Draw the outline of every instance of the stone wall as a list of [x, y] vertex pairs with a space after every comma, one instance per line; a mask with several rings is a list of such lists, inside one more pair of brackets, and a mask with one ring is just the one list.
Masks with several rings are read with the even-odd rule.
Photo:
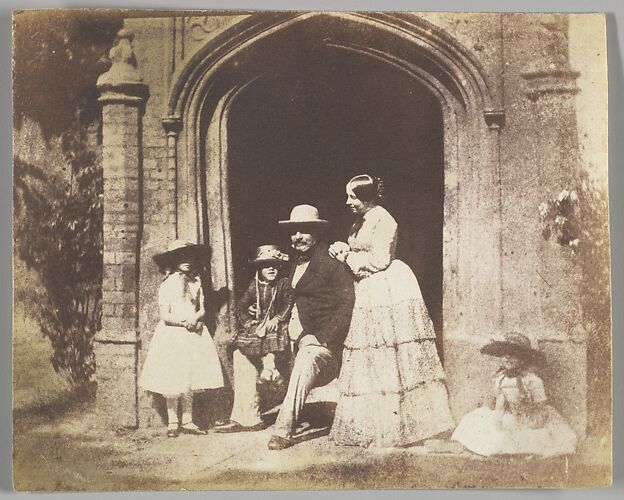
[[578, 74], [570, 69], [567, 40], [567, 18], [561, 15], [529, 16], [512, 15], [505, 20], [506, 60], [505, 86], [506, 106], [509, 110], [507, 124], [503, 131], [504, 145], [501, 156], [504, 207], [503, 248], [505, 263], [503, 267], [504, 309], [508, 328], [528, 332], [547, 354], [549, 365], [545, 378], [549, 392], [555, 403], [581, 432], [585, 428], [586, 411], [577, 403], [586, 401], [586, 364], [585, 333], [582, 329], [580, 305], [580, 273], [571, 258], [570, 250], [542, 238], [538, 207], [543, 202], [557, 196], [561, 190], [575, 188], [580, 170], [575, 110], [576, 80]]
[[[569, 67], [567, 49], [567, 28], [565, 16], [545, 15], [490, 15], [488, 24], [476, 21], [474, 15], [454, 14], [436, 14], [430, 19], [439, 22], [466, 46], [488, 57], [479, 58], [499, 91], [506, 122], [501, 129], [499, 173], [501, 221], [500, 248], [502, 265], [500, 278], [492, 276], [491, 285], [502, 289], [502, 331], [518, 331], [526, 334], [547, 354], [549, 365], [544, 374], [549, 395], [580, 433], [584, 432], [586, 420], [585, 400], [586, 353], [585, 334], [581, 327], [579, 292], [579, 272], [570, 256], [570, 250], [543, 239], [538, 208], [542, 202], [573, 186], [579, 170], [577, 135], [574, 102], [576, 73]], [[480, 356], [478, 350], [495, 332], [484, 323], [482, 330], [471, 328], [445, 341], [446, 368], [455, 416], [459, 417], [483, 400], [483, 387], [491, 387], [490, 374], [497, 368], [497, 361]], [[477, 266], [474, 272], [488, 276], [488, 271]], [[490, 35], [471, 29], [474, 25], [485, 29]], [[481, 293], [477, 288], [462, 293]], [[495, 31], [503, 37], [491, 36]], [[485, 310], [492, 305], [483, 303]]]

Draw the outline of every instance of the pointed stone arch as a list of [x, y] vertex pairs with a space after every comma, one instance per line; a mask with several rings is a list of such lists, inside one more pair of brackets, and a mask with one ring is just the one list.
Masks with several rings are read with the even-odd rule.
[[[169, 156], [177, 167], [177, 216], [175, 232], [181, 237], [203, 241], [212, 246], [211, 279], [216, 290], [225, 287], [232, 292], [233, 276], [231, 249], [227, 244], [230, 238], [229, 205], [227, 183], [227, 112], [242, 89], [254, 79], [262, 78], [265, 68], [252, 62], [251, 54], [263, 54], [263, 43], [307, 27], [312, 30], [317, 22], [336, 26], [330, 37], [316, 40], [323, 49], [346, 51], [377, 59], [406, 73], [432, 92], [440, 103], [443, 115], [444, 137], [443, 314], [444, 351], [456, 341], [479, 341], [478, 333], [496, 330], [502, 323], [500, 148], [500, 130], [504, 123], [501, 97], [472, 53], [443, 30], [414, 15], [375, 13], [265, 13], [252, 15], [211, 40], [193, 54], [174, 76], [164, 124], [174, 122], [181, 127], [177, 140], [168, 142]], [[221, 311], [221, 325], [228, 325], [231, 308], [226, 304]], [[461, 374], [448, 373], [450, 379]]]
[[[502, 109], [500, 99], [493, 90], [494, 85], [489, 82], [485, 71], [477, 59], [449, 34], [422, 18], [407, 14], [395, 13], [352, 13], [330, 12], [292, 13], [291, 12], [253, 15], [217, 36], [195, 52], [173, 77], [173, 84], [168, 103], [168, 115], [181, 117], [202, 80], [225, 62], [257, 41], [298, 24], [317, 18], [331, 18], [385, 32], [412, 45], [418, 55], [425, 57], [431, 64], [429, 74], [437, 82], [436, 87], [444, 86], [449, 91], [461, 94], [463, 104], [491, 113]], [[391, 53], [378, 50], [377, 56], [400, 61], [406, 68], [410, 66], [410, 61], [399, 57], [393, 57]], [[434, 69], [439, 69], [438, 77], [433, 77]], [[366, 49], [366, 45], [360, 45], [361, 49]]]

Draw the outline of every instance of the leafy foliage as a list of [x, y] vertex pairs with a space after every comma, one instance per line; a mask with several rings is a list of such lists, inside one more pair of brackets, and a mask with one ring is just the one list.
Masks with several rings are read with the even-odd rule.
[[[65, 371], [73, 383], [80, 384], [89, 380], [94, 371], [93, 346], [93, 336], [100, 326], [101, 313], [100, 309], [102, 265], [101, 253], [102, 245], [102, 204], [98, 194], [102, 188], [101, 168], [94, 162], [90, 162], [92, 154], [86, 153], [76, 164], [76, 178], [66, 186], [64, 192], [59, 196], [50, 195], [52, 190], [39, 191], [28, 183], [24, 186], [16, 183], [17, 200], [21, 200], [20, 214], [15, 217], [15, 241], [17, 253], [27, 266], [35, 270], [45, 291], [33, 305], [32, 313], [37, 320], [43, 332], [51, 341], [54, 351], [52, 363], [56, 371]], [[15, 157], [16, 180], [35, 170], [33, 166]]]
[[60, 136], [66, 131], [86, 126], [100, 119], [96, 85], [97, 77], [107, 69], [107, 53], [122, 22], [119, 12], [68, 10], [41, 10], [19, 12], [14, 19], [14, 59], [13, 63], [14, 93], [14, 124], [17, 129], [26, 116], [40, 124], [45, 137]]
[[544, 238], [552, 240], [563, 247], [577, 263], [582, 271], [581, 298], [584, 325], [588, 334], [588, 371], [587, 378], [590, 403], [589, 410], [590, 430], [603, 434], [609, 427], [611, 396], [611, 304], [610, 277], [610, 252], [608, 194], [605, 188], [591, 180], [587, 172], [583, 170], [577, 190], [564, 190], [554, 199], [542, 203], [539, 208]]
[[[14, 23], [14, 125], [17, 134], [26, 119], [40, 124], [44, 142], [59, 137], [67, 169], [54, 165], [41, 165], [33, 159], [50, 144], [33, 144], [31, 151], [22, 152], [22, 157], [14, 157], [14, 233], [16, 253], [28, 267], [35, 270], [44, 291], [38, 295], [31, 312], [52, 344], [54, 352], [51, 362], [56, 371], [65, 373], [74, 384], [80, 385], [88, 381], [94, 373], [93, 336], [100, 327], [101, 315], [102, 247], [102, 173], [97, 134], [100, 112], [95, 84], [98, 76], [107, 69], [105, 55], [122, 23], [118, 13], [67, 11], [23, 11], [16, 15]], [[64, 176], [57, 173], [64, 170], [69, 173]]]
[[542, 234], [544, 238], [548, 240], [552, 236], [560, 245], [572, 247], [572, 253], [578, 245], [580, 228], [579, 223], [579, 199], [576, 190], [569, 191], [563, 189], [555, 199], [542, 203], [539, 208], [541, 218], [543, 226]]
[[583, 309], [583, 320], [588, 331], [588, 368], [589, 412], [590, 430], [600, 434], [608, 434], [610, 426], [611, 403], [611, 309], [610, 252], [608, 194], [606, 189], [595, 184], [585, 175], [581, 182], [580, 199], [582, 227], [579, 238], [587, 244], [579, 245], [579, 258], [583, 273], [581, 293]]

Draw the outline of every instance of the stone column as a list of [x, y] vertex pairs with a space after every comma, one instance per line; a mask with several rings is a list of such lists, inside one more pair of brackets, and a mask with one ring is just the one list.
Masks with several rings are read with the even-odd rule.
[[136, 427], [138, 423], [137, 365], [139, 345], [138, 326], [138, 299], [139, 255], [142, 221], [142, 115], [149, 91], [137, 69], [131, 44], [134, 34], [123, 28], [118, 34], [117, 40], [109, 54], [112, 64], [109, 70], [98, 78], [97, 85], [102, 105], [102, 140], [104, 191], [104, 217], [102, 327], [95, 339], [97, 394], [97, 409], [105, 421], [116, 427]]
[[162, 124], [167, 136], [167, 196], [168, 213], [167, 222], [170, 229], [170, 235], [171, 239], [177, 238], [177, 219], [177, 144], [179, 133], [182, 127], [182, 122], [180, 117], [174, 116], [167, 116], [162, 119]]
[[[445, 242], [445, 259], [449, 251], [455, 253], [456, 265], [445, 266], [444, 325], [444, 364], [452, 412], [456, 421], [480, 404], [497, 368], [489, 366], [478, 350], [494, 335], [501, 331], [502, 325], [502, 231], [501, 157], [501, 133], [505, 126], [506, 114], [502, 109], [475, 109], [460, 126], [463, 136], [460, 141], [458, 174], [445, 170], [445, 231], [453, 231], [454, 235]], [[446, 227], [451, 220], [449, 210], [458, 211], [457, 227]], [[458, 248], [453, 249], [447, 242], [452, 240]]]
[[[579, 73], [570, 68], [568, 53], [568, 29], [566, 16], [552, 14], [541, 18], [535, 29], [539, 29], [544, 54], [531, 62], [523, 74], [525, 99], [535, 127], [534, 135], [527, 142], [527, 147], [533, 152], [534, 164], [533, 169], [539, 180], [533, 211], [534, 221], [539, 219], [537, 207], [540, 203], [555, 198], [562, 190], [578, 189], [580, 167], [575, 104], [575, 96], [578, 91], [576, 83]], [[548, 241], [536, 235], [538, 261], [535, 265], [532, 287], [535, 308], [527, 313], [538, 317], [541, 325], [537, 334], [539, 346], [547, 355], [549, 385], [553, 402], [565, 415], [581, 437], [585, 433], [587, 396], [586, 377], [587, 356], [586, 347], [586, 335], [582, 320], [580, 296], [580, 269], [572, 257], [570, 248], [563, 247], [552, 239]]]

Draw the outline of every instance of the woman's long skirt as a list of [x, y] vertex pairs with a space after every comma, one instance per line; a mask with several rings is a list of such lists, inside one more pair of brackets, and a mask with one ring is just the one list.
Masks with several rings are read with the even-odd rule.
[[425, 306], [417, 279], [409, 267], [399, 260], [394, 260], [388, 268], [356, 283], [354, 309], [349, 333], [346, 339], [339, 381], [340, 393], [331, 435], [335, 443], [345, 445], [392, 447], [412, 444], [453, 428], [454, 422], [450, 411], [444, 373], [436, 348], [433, 325]]

